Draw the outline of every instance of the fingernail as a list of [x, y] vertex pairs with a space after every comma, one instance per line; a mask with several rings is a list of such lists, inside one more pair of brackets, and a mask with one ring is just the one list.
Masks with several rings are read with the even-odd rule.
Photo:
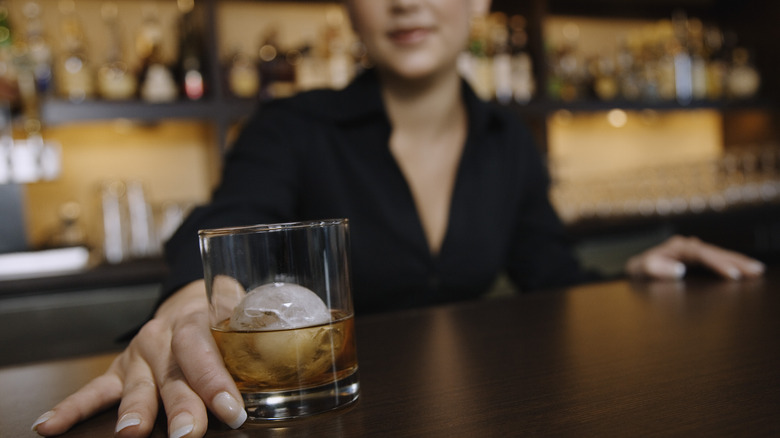
[[212, 405], [216, 415], [224, 421], [227, 425], [233, 429], [236, 429], [242, 425], [247, 419], [247, 414], [240, 403], [228, 392], [222, 392], [217, 394], [212, 401]]
[[38, 426], [52, 418], [55, 414], [55, 412], [53, 411], [47, 411], [39, 417], [35, 421], [31, 427], [32, 432], [33, 431], [37, 431]]
[[119, 433], [122, 430], [128, 427], [135, 426], [141, 424], [141, 418], [139, 414], [133, 413], [127, 413], [121, 417], [116, 426], [115, 433]]
[[187, 412], [183, 412], [176, 416], [171, 422], [169, 428], [171, 431], [169, 435], [170, 438], [181, 438], [193, 431], [194, 427], [194, 418], [191, 414]]
[[674, 270], [674, 274], [675, 278], [679, 279], [683, 278], [686, 272], [686, 268], [685, 264], [678, 262], [676, 263], [675, 263], [673, 268]]
[[763, 263], [755, 261], [757, 262], [755, 262], [750, 263], [747, 267], [747, 269], [752, 273], [757, 275], [763, 273], [765, 270], [765, 266]]
[[733, 280], [738, 280], [742, 277], [741, 273], [738, 268], [732, 266], [726, 269], [726, 273], [729, 278]]

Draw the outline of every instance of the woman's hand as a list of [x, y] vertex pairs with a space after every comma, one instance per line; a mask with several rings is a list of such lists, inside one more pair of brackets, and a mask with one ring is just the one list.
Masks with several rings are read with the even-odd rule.
[[626, 265], [626, 271], [630, 276], [639, 278], [644, 277], [659, 279], [678, 279], [683, 277], [686, 271], [686, 265], [695, 264], [704, 266], [714, 271], [725, 278], [735, 280], [743, 278], [760, 276], [764, 271], [765, 267], [761, 262], [736, 252], [723, 249], [704, 242], [694, 237], [674, 236], [663, 243], [629, 259]]
[[246, 420], [246, 414], [239, 391], [226, 369], [209, 329], [208, 318], [208, 307], [203, 280], [189, 284], [174, 294], [161, 305], [153, 319], [146, 323], [124, 351], [116, 358], [105, 374], [96, 378], [43, 415], [35, 423], [32, 429], [45, 436], [61, 434], [76, 424], [119, 402], [116, 437], [143, 437], [151, 434], [156, 418], [160, 399], [168, 417], [168, 436], [173, 437], [203, 437], [207, 428], [207, 408], [230, 427], [237, 428]]

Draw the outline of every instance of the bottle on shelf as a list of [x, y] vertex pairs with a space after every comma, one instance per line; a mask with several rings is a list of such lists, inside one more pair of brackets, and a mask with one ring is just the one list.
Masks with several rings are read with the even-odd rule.
[[707, 67], [707, 58], [704, 45], [704, 26], [701, 20], [693, 18], [689, 21], [689, 48], [691, 55], [691, 72], [692, 98], [696, 101], [702, 101], [707, 99], [708, 80]]
[[25, 18], [26, 24], [25, 40], [24, 44], [32, 65], [32, 69], [35, 80], [35, 84], [38, 95], [48, 95], [53, 89], [53, 56], [51, 47], [44, 33], [44, 26], [41, 16], [41, 6], [37, 1], [27, 0], [22, 7], [22, 12]]
[[260, 77], [262, 78], [260, 90], [260, 96], [264, 99], [269, 99], [278, 97], [289, 96], [295, 92], [295, 70], [293, 65], [288, 61], [287, 54], [280, 46], [278, 42], [278, 28], [272, 25], [263, 36], [259, 44], [258, 52]]
[[517, 103], [524, 104], [530, 101], [533, 97], [535, 90], [535, 84], [533, 72], [533, 61], [527, 48], [528, 36], [526, 29], [526, 20], [524, 16], [516, 14], [509, 18], [508, 46], [511, 59], [511, 66], [510, 70], [512, 94], [514, 99]]
[[257, 98], [259, 94], [261, 78], [257, 63], [252, 57], [241, 48], [236, 48], [230, 58], [226, 69], [227, 73], [227, 82], [228, 88], [232, 95], [238, 98], [247, 99]]
[[674, 36], [669, 43], [670, 47], [669, 50], [672, 54], [674, 65], [674, 73], [675, 95], [677, 102], [683, 105], [687, 105], [691, 103], [693, 99], [693, 58], [690, 51], [691, 45], [689, 39], [689, 21], [686, 14], [682, 11], [676, 11], [673, 15], [672, 21]]
[[127, 64], [124, 60], [120, 30], [120, 24], [118, 20], [118, 11], [117, 4], [109, 1], [101, 4], [101, 16], [105, 26], [105, 30], [108, 41], [108, 46], [104, 61], [98, 71], [98, 89], [101, 97], [108, 100], [124, 100], [133, 98], [137, 92], [137, 81], [135, 76], [130, 72]]
[[582, 87], [584, 75], [584, 68], [578, 56], [578, 47], [580, 35], [580, 30], [578, 25], [574, 23], [568, 23], [563, 26], [563, 41], [559, 47], [552, 47], [551, 52], [548, 56], [549, 67], [548, 80], [548, 96], [554, 100], [561, 100], [565, 102], [570, 102], [582, 98]]
[[469, 41], [468, 50], [461, 59], [462, 63], [462, 71], [467, 80], [469, 80], [477, 95], [486, 100], [493, 98], [495, 89], [491, 56], [489, 45], [489, 21], [487, 17], [477, 17], [472, 21], [471, 33]]
[[331, 88], [337, 89], [344, 88], [354, 75], [355, 67], [355, 61], [351, 52], [349, 42], [347, 37], [342, 30], [345, 18], [340, 8], [331, 8], [326, 13], [326, 25], [324, 38], [329, 75], [329, 83]]
[[617, 83], [618, 93], [613, 97], [634, 101], [640, 99], [642, 86], [640, 75], [640, 52], [638, 48], [638, 44], [635, 40], [627, 38], [620, 39], [615, 57], [615, 80]]
[[707, 57], [706, 68], [707, 74], [706, 97], [711, 100], [721, 100], [724, 96], [724, 91], [727, 68], [727, 63], [725, 58], [724, 39], [723, 33], [719, 27], [711, 25], [705, 27], [703, 37], [704, 50]]
[[761, 82], [760, 74], [750, 60], [747, 49], [736, 46], [736, 35], [721, 32], [717, 26], [704, 24], [700, 19], [687, 16], [685, 12], [677, 10], [671, 17], [630, 31], [622, 37], [614, 53], [599, 55], [581, 63], [582, 54], [578, 53], [576, 23], [563, 25], [563, 43], [548, 49], [548, 74], [547, 93], [552, 100], [568, 101], [595, 98], [606, 101], [620, 99], [629, 101], [660, 102], [676, 101], [681, 105], [688, 105], [695, 101], [732, 99], [748, 99], [755, 96]]
[[512, 54], [510, 49], [508, 24], [506, 15], [499, 12], [491, 14], [488, 32], [489, 34], [490, 45], [492, 49], [492, 62], [494, 93], [494, 97], [499, 103], [506, 104], [512, 101], [513, 97], [512, 64]]
[[321, 47], [312, 42], [317, 40], [313, 37], [308, 37], [305, 44], [298, 49], [300, 56], [299, 62], [295, 65], [296, 89], [300, 91], [312, 89], [330, 87], [329, 74], [325, 74], [327, 67], [326, 59], [323, 52], [327, 51]]
[[732, 65], [728, 73], [728, 96], [732, 98], [741, 99], [748, 99], [754, 97], [760, 88], [761, 80], [760, 75], [754, 65], [752, 64], [748, 50], [742, 47], [736, 47], [732, 54]]
[[160, 22], [157, 10], [154, 5], [143, 8], [143, 21], [136, 38], [136, 51], [141, 61], [141, 67], [138, 77], [141, 100], [154, 103], [175, 101], [178, 97], [178, 89], [171, 70], [164, 62], [160, 53], [163, 42], [162, 24]]
[[206, 75], [203, 34], [198, 18], [195, 14], [194, 0], [177, 0], [177, 5], [180, 13], [179, 22], [179, 55], [177, 65], [177, 80], [181, 87], [181, 95], [189, 100], [200, 100], [206, 94]]
[[61, 16], [60, 23], [61, 27], [60, 34], [62, 47], [62, 51], [55, 75], [57, 82], [59, 95], [75, 102], [79, 102], [95, 97], [95, 79], [92, 61], [87, 57], [86, 40], [80, 20], [75, 9], [75, 2], [71, 0], [60, 0], [59, 5]]

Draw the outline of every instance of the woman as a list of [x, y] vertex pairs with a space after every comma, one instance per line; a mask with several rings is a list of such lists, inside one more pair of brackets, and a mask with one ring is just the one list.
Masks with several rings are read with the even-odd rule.
[[[239, 427], [246, 419], [238, 390], [223, 365], [208, 328], [207, 309], [195, 234], [196, 228], [331, 217], [349, 217], [351, 224], [355, 302], [358, 312], [417, 306], [474, 297], [485, 290], [500, 271], [506, 270], [522, 289], [537, 289], [583, 281], [582, 275], [561, 234], [561, 226], [546, 198], [546, 174], [526, 132], [505, 112], [478, 101], [457, 74], [456, 59], [467, 42], [471, 17], [488, 12], [490, 0], [350, 0], [346, 2], [356, 33], [362, 38], [376, 67], [341, 92], [317, 91], [267, 105], [246, 127], [229, 158], [222, 183], [210, 205], [195, 211], [166, 247], [172, 275], [165, 287], [168, 296], [108, 371], [43, 415], [33, 426], [42, 435], [60, 434], [77, 422], [119, 401], [117, 437], [148, 436], [154, 424], [160, 398], [165, 406], [170, 437], [201, 437], [207, 429], [207, 409], [231, 427]], [[626, 270], [632, 275], [678, 279], [684, 272], [684, 263], [702, 263], [730, 278], [759, 275], [763, 269], [759, 262], [691, 239], [676, 238], [630, 260]]]

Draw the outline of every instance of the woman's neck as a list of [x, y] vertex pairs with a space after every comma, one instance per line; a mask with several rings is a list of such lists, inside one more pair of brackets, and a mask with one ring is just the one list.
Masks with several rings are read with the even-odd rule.
[[461, 155], [464, 147], [467, 129], [467, 119], [465, 107], [461, 95], [461, 78], [456, 74], [430, 81], [418, 81], [413, 84], [399, 81], [384, 80], [382, 90], [389, 118], [393, 128], [389, 143], [389, 147], [410, 188], [430, 251], [434, 255], [438, 254], [444, 241], [449, 222], [450, 205]]
[[389, 118], [394, 129], [412, 133], [419, 138], [435, 137], [464, 122], [465, 110], [461, 94], [461, 77], [454, 72], [414, 81], [397, 79], [389, 75], [380, 76], [382, 83], [382, 92]]

